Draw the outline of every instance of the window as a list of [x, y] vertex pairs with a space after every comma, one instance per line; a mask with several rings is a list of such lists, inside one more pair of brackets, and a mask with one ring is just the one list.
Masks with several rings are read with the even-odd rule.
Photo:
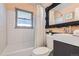
[[21, 28], [32, 28], [33, 26], [33, 13], [31, 12], [19, 9], [16, 9], [16, 27]]

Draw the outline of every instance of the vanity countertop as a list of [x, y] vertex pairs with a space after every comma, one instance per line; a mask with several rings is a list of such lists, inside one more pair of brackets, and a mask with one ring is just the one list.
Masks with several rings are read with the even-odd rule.
[[79, 48], [79, 37], [78, 36], [74, 36], [71, 34], [58, 34], [48, 35], [47, 33], [47, 35], [49, 38], [50, 39], [56, 40], [62, 42], [76, 46], [78, 46]]

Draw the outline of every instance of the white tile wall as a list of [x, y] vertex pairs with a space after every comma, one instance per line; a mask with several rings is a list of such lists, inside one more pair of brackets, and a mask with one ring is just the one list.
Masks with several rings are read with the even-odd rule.
[[[17, 47], [15, 48], [18, 48], [20, 46], [25, 47], [25, 46], [28, 47], [34, 47], [34, 28], [32, 29], [27, 29], [19, 28], [15, 28], [15, 11], [11, 10], [13, 11], [7, 11], [7, 30], [8, 34], [7, 32], [8, 36], [8, 45], [12, 45], [13, 47], [13, 45]], [[27, 45], [28, 42], [30, 44], [28, 45]], [[17, 44], [18, 46], [16, 46]], [[25, 44], [25, 43], [26, 43], [26, 44]]]
[[6, 12], [4, 4], [0, 4], [0, 55], [1, 53], [4, 49], [5, 48], [7, 43], [6, 38]]

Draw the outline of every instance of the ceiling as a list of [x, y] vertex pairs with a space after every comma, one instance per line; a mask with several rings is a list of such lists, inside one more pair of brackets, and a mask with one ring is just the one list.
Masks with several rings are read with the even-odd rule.
[[39, 3], [45, 8], [51, 5], [53, 3]]

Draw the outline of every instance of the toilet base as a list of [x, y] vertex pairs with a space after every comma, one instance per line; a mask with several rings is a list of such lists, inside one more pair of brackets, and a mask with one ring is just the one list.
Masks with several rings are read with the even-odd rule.
[[[46, 53], [42, 54], [36, 54], [33, 52], [32, 51], [32, 56], [49, 56], [50, 52], [51, 54], [52, 49], [48, 49], [50, 50]], [[38, 51], [39, 51], [39, 50], [38, 49]]]
[[32, 56], [49, 56], [50, 52], [49, 53], [42, 55], [36, 55], [33, 53], [32, 52]]

